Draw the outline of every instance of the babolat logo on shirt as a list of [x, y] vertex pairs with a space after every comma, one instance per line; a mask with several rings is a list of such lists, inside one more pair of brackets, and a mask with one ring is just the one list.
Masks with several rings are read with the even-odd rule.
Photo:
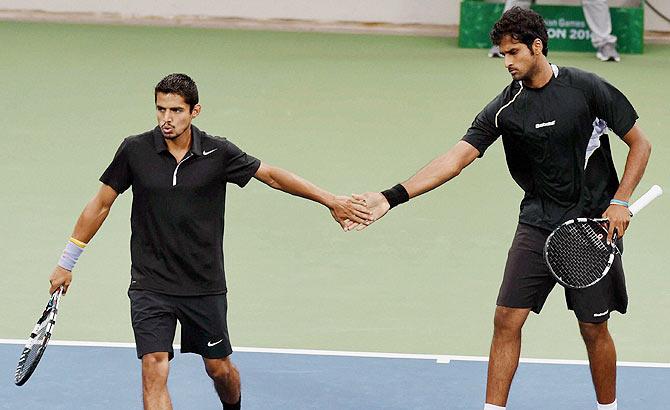
[[535, 128], [537, 129], [541, 128], [555, 125], [556, 121], [554, 119], [553, 121], [541, 123], [535, 124]]

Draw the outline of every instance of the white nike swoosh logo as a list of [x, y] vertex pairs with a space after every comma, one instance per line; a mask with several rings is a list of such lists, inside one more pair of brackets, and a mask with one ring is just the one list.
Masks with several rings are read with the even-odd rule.
[[222, 339], [218, 341], [213, 343], [212, 342], [208, 342], [207, 345], [209, 347], [215, 346], [216, 345], [223, 341], [223, 339]]
[[203, 151], [203, 155], [206, 156], [217, 150], [219, 148], [214, 148], [216, 149], [213, 149], [209, 151]]
[[535, 128], [538, 129], [544, 127], [552, 126], [555, 125], [556, 121], [555, 120], [553, 121], [542, 123], [535, 124]]
[[607, 310], [601, 313], [596, 313], [592, 316], [597, 317], [603, 316], [609, 313], [609, 310]]

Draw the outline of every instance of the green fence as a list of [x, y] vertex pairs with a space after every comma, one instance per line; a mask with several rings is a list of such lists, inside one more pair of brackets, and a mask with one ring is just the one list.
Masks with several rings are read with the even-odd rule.
[[[550, 49], [554, 51], [594, 51], [590, 38], [590, 31], [583, 14], [582, 6], [552, 5], [534, 5], [532, 8], [544, 17], [548, 29]], [[459, 36], [459, 46], [465, 48], [489, 48], [491, 44], [488, 34], [491, 28], [501, 15], [504, 7], [504, 3], [491, 3], [480, 0], [462, 0], [461, 5]], [[643, 53], [644, 18], [643, 3], [638, 7], [616, 8], [610, 8], [613, 31], [613, 35], [618, 36], [617, 49], [622, 53]]]

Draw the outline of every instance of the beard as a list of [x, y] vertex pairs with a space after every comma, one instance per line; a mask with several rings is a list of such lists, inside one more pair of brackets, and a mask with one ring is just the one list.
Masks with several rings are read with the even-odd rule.
[[517, 71], [516, 75], [512, 76], [514, 80], [519, 81], [530, 81], [537, 75], [541, 72], [540, 60], [538, 56], [533, 56], [533, 62], [528, 68], [525, 72]]
[[183, 132], [178, 134], [175, 133], [175, 135], [169, 135], [169, 136], [162, 133], [164, 138], [164, 139], [169, 140], [173, 140], [177, 138], [181, 135], [183, 134]]
[[163, 127], [166, 123], [161, 123], [160, 125], [159, 123], [159, 128], [164, 139], [168, 140], [172, 140], [176, 139], [183, 134], [186, 130], [186, 128], [180, 131], [175, 127], [172, 125], [168, 126], [173, 129], [172, 130], [171, 135], [166, 135], [164, 131], [163, 132]]

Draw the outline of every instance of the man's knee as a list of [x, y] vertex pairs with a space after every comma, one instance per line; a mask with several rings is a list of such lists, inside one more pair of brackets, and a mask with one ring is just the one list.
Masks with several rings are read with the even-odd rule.
[[142, 371], [143, 379], [147, 380], [162, 379], [167, 379], [169, 371], [169, 356], [167, 352], [158, 352], [146, 354], [142, 357]]
[[235, 369], [231, 361], [227, 358], [223, 359], [205, 359], [205, 365], [206, 371], [209, 377], [214, 380], [223, 382], [228, 380], [232, 375], [234, 373]]
[[521, 308], [510, 308], [497, 305], [494, 318], [494, 332], [499, 335], [502, 334], [516, 334], [520, 332], [531, 309]]
[[593, 323], [579, 322], [579, 326], [581, 335], [584, 341], [588, 345], [598, 343], [603, 340], [606, 340], [610, 337], [606, 321], [601, 323]]

